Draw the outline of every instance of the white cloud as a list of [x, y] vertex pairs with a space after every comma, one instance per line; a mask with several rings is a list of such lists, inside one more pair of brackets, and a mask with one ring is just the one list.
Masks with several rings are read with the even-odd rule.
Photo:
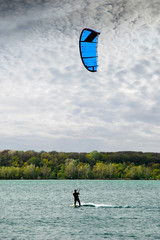
[[[1, 38], [0, 57], [0, 87], [1, 91], [0, 98], [0, 124], [1, 148], [18, 149], [24, 149], [68, 151], [91, 151], [95, 149], [102, 151], [130, 150], [159, 151], [159, 107], [160, 73], [159, 68], [160, 50], [159, 11], [160, 5], [157, 0], [148, 1], [144, 0], [132, 1], [113, 0], [91, 1], [74, 1], [69, 0], [64, 2], [54, 1], [38, 2], [26, 5], [22, 2], [13, 1], [12, 7], [8, 8], [7, 2], [0, 7], [3, 13], [3, 18], [0, 24]], [[84, 69], [79, 56], [79, 48], [78, 44], [80, 31], [85, 27], [90, 27], [100, 31], [98, 51], [99, 57], [99, 72], [91, 73]]]

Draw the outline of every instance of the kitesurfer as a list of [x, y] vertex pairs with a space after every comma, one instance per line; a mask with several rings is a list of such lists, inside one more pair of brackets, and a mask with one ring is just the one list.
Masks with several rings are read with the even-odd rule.
[[79, 191], [78, 191], [75, 189], [73, 194], [74, 198], [74, 205], [76, 208], [76, 202], [80, 203], [79, 204], [80, 207], [81, 205], [79, 197], [80, 194]]

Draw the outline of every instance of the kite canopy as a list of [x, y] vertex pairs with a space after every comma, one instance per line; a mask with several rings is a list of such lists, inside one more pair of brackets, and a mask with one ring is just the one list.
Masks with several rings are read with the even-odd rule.
[[97, 70], [98, 65], [97, 64], [97, 53], [98, 35], [101, 33], [96, 31], [95, 31], [91, 29], [86, 28], [84, 29], [83, 29], [81, 33], [79, 42], [80, 52], [81, 58], [83, 63], [87, 70], [91, 71], [92, 72], [96, 72]]

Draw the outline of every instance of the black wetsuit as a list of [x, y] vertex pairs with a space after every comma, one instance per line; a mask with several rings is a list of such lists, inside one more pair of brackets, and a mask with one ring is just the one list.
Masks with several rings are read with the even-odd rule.
[[76, 202], [80, 203], [79, 204], [79, 207], [81, 205], [80, 200], [78, 194], [79, 196], [79, 192], [78, 192], [75, 190], [73, 194], [74, 198], [74, 205], [76, 208]]

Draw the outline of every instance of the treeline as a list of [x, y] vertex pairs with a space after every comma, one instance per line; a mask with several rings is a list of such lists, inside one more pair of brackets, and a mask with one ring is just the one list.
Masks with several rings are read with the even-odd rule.
[[77, 153], [73, 152], [69, 153], [52, 151], [53, 152], [47, 152], [43, 151], [39, 152], [31, 151], [17, 151], [5, 150], [0, 152], [0, 179], [138, 179], [149, 179], [160, 180], [160, 153], [153, 153], [131, 152], [102, 152], [94, 151], [90, 153]]

